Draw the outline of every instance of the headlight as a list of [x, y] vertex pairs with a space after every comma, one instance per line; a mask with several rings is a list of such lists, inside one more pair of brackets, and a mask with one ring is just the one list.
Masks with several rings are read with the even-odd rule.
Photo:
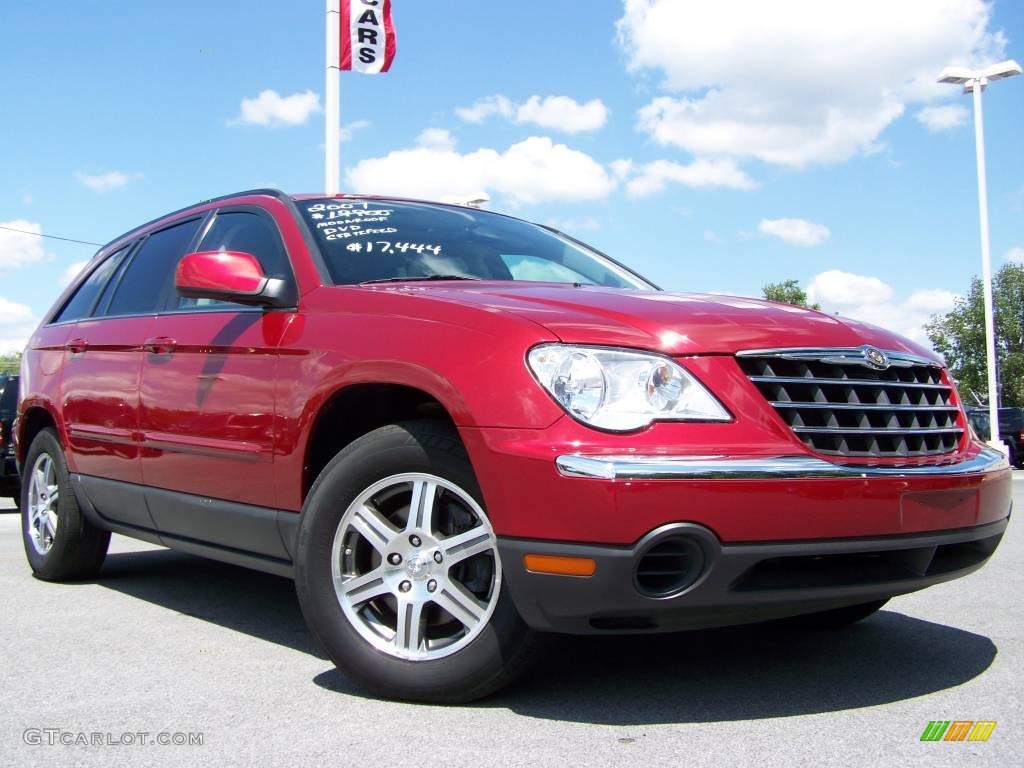
[[731, 417], [721, 404], [686, 370], [669, 358], [654, 354], [604, 348], [554, 344], [547, 344], [530, 349], [527, 358], [529, 367], [542, 385], [571, 415], [592, 426], [613, 431], [628, 431], [646, 426], [657, 420], [728, 421]]

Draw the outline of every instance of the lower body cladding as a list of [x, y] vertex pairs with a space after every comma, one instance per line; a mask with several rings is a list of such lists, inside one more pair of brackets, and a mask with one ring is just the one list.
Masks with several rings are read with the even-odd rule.
[[[508, 539], [498, 540], [505, 580], [519, 613], [530, 626], [538, 630], [569, 633], [670, 631], [724, 626], [769, 620], [884, 599], [961, 577], [981, 567], [996, 549], [1009, 520], [986, 525], [937, 533], [877, 538], [787, 543], [723, 545], [709, 529], [690, 523], [669, 524], [651, 532], [632, 548], [601, 547]], [[560, 575], [531, 570], [548, 570], [548, 562], [560, 569], [567, 565], [589, 575]]]
[[[558, 482], [603, 488], [607, 499], [629, 494], [640, 484], [659, 508], [673, 507], [676, 513], [629, 545], [561, 542], [506, 535], [498, 539], [505, 582], [520, 614], [536, 630], [571, 633], [673, 631], [750, 623], [875, 602], [964, 576], [981, 567], [996, 549], [1009, 521], [1012, 480], [1004, 457], [981, 450], [958, 463], [943, 466], [855, 468], [808, 457], [737, 459], [718, 457], [563, 456], [557, 460]], [[812, 538], [763, 535], [770, 529], [773, 509], [764, 509], [757, 540], [724, 540], [715, 526], [721, 515], [708, 516], [694, 501], [707, 496], [707, 485], [721, 483], [722, 490], [736, 490], [733, 501], [748, 516], [760, 498], [785, 493], [800, 516], [829, 514], [839, 507], [848, 520], [863, 502], [873, 507], [876, 524], [888, 506], [889, 529], [868, 534], [856, 529]], [[576, 506], [580, 527], [602, 511]], [[876, 483], [890, 491], [879, 495]]]

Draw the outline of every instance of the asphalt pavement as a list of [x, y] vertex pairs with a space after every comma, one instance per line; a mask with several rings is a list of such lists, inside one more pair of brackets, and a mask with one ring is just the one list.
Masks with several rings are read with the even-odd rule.
[[[1024, 655], [1024, 531], [1017, 520], [987, 567], [965, 579], [894, 600], [878, 615], [844, 632], [795, 634], [754, 627], [650, 637], [559, 638], [536, 670], [513, 688], [470, 706], [442, 707], [386, 702], [362, 696], [324, 657], [304, 628], [291, 581], [115, 537], [101, 576], [94, 582], [58, 585], [34, 580], [24, 559], [18, 515], [4, 499], [0, 512], [0, 766], [114, 765], [331, 766], [628, 766], [1024, 765], [1024, 709], [1020, 696]], [[930, 720], [995, 720], [998, 724], [987, 742], [920, 742]], [[1017, 472], [1014, 485], [1017, 510], [1024, 501], [1024, 472]]]

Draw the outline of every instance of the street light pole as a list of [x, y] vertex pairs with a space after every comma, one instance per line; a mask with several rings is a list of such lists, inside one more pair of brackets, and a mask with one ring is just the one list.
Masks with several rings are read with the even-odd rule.
[[990, 249], [989, 225], [983, 119], [982, 92], [987, 83], [986, 78], [978, 78], [971, 88], [973, 99], [980, 229], [984, 302], [984, 313], [989, 410], [991, 427], [989, 444], [1005, 453], [1006, 449], [1000, 438], [998, 411], [999, 407], [996, 361], [996, 346], [994, 312], [994, 303]]
[[990, 423], [989, 445], [1005, 454], [1008, 450], [1000, 438], [998, 411], [999, 401], [998, 395], [994, 303], [991, 265], [982, 100], [982, 93], [990, 81], [1007, 78], [1022, 73], [1022, 68], [1014, 61], [1008, 61], [977, 71], [959, 67], [948, 67], [940, 75], [938, 82], [963, 85], [965, 93], [971, 93], [973, 98], [981, 247], [988, 390]]

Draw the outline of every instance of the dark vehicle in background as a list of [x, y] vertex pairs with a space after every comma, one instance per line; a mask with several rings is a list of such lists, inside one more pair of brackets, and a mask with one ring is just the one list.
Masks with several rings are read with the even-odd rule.
[[[1018, 468], [1024, 468], [1024, 408], [1012, 407], [998, 409], [1000, 439], [1008, 448], [1008, 457], [1011, 464]], [[968, 420], [981, 440], [989, 440], [991, 431], [990, 419], [988, 408], [967, 408]]]
[[16, 414], [19, 384], [19, 377], [0, 374], [0, 497], [12, 497], [17, 506], [20, 499], [20, 481], [16, 463], [12, 427]]

